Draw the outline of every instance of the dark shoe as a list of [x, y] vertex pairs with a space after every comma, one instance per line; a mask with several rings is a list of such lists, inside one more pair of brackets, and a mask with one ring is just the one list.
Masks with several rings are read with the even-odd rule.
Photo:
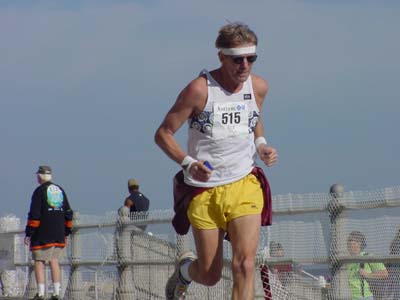
[[180, 256], [175, 267], [175, 270], [171, 277], [168, 279], [165, 290], [167, 300], [181, 300], [185, 299], [186, 292], [191, 282], [188, 282], [181, 277], [180, 272], [180, 267], [188, 261], [193, 261], [197, 258], [192, 252], [186, 252]]
[[60, 297], [57, 295], [53, 295], [53, 296], [48, 299], [50, 300], [60, 300]]
[[34, 298], [31, 299], [33, 300], [44, 300], [44, 296], [39, 296], [38, 292], [34, 297]]

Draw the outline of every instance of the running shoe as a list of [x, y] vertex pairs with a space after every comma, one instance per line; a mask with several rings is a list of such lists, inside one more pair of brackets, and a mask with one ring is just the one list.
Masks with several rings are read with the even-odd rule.
[[166, 286], [165, 291], [167, 300], [184, 300], [185, 298], [186, 292], [191, 282], [184, 279], [180, 273], [180, 267], [184, 264], [189, 261], [193, 261], [197, 258], [190, 250], [181, 255], [178, 260], [176, 264], [174, 272], [168, 280]]

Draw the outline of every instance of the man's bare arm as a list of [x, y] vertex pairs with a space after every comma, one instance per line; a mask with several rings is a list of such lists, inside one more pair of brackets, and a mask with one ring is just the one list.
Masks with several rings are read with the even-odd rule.
[[175, 132], [178, 130], [191, 115], [200, 112], [204, 107], [207, 97], [207, 88], [205, 79], [201, 77], [195, 79], [184, 88], [179, 95], [175, 103], [167, 114], [160, 126], [155, 133], [155, 142], [171, 159], [180, 164], [186, 155], [174, 137]]

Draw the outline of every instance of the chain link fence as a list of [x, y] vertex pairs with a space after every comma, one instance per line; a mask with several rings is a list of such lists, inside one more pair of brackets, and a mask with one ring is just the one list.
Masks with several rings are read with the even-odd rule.
[[[342, 186], [332, 186], [330, 193], [299, 194], [278, 195], [273, 197], [273, 225], [262, 228], [258, 253], [256, 257], [255, 299], [303, 300], [326, 299], [338, 300], [354, 299], [355, 286], [363, 286], [365, 295], [374, 294], [374, 299], [399, 300], [400, 267], [400, 187], [390, 187], [374, 191], [344, 192]], [[176, 235], [170, 223], [173, 215], [171, 210], [134, 214], [131, 218], [120, 218], [115, 211], [102, 216], [95, 216], [76, 214], [73, 233], [69, 240], [65, 255], [61, 260], [62, 270], [62, 295], [64, 299], [79, 300], [99, 299], [138, 300], [165, 299], [164, 290], [166, 281], [174, 270], [176, 257], [185, 251], [195, 249], [191, 233], [185, 236]], [[0, 236], [1, 296], [31, 298], [37, 291], [30, 253], [23, 243], [23, 221], [12, 227], [0, 219]], [[232, 277], [230, 266], [232, 254], [229, 242], [224, 241], [224, 265], [222, 278], [218, 284], [212, 287], [206, 287], [193, 283], [189, 288], [187, 299], [231, 299]], [[356, 230], [364, 235], [364, 246], [361, 253], [357, 255], [350, 253], [348, 237]], [[371, 272], [379, 271], [382, 278], [373, 280], [362, 277], [358, 271], [363, 267]], [[52, 290], [49, 270], [47, 270], [46, 291], [50, 296]]]

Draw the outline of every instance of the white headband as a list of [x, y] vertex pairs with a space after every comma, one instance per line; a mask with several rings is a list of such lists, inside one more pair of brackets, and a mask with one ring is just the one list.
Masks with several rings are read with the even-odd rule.
[[256, 52], [256, 46], [254, 45], [252, 46], [247, 47], [229, 48], [220, 48], [220, 50], [223, 54], [228, 55], [235, 56], [249, 54], [255, 54]]

